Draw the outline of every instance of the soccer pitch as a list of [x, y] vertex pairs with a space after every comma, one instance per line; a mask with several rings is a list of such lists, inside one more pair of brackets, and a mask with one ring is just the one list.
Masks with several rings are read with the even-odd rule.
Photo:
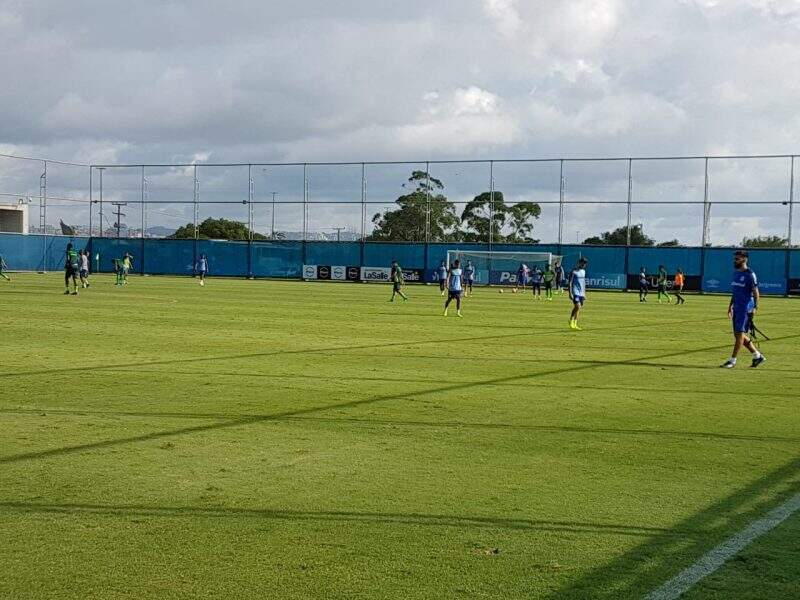
[[[758, 325], [774, 339], [761, 345], [768, 361], [752, 370], [745, 351], [735, 371], [718, 369], [732, 346], [726, 297], [689, 296], [686, 306], [640, 304], [635, 293], [590, 293], [578, 333], [567, 329], [570, 301], [534, 302], [529, 295], [481, 289], [464, 302], [464, 318], [444, 317], [437, 287], [407, 286], [411, 302], [389, 304], [390, 286], [211, 279], [205, 289], [189, 278], [131, 277], [129, 286], [116, 289], [110, 276], [94, 276], [92, 288], [75, 297], [61, 295], [63, 275], [31, 275], [0, 283], [0, 565], [0, 598], [282, 598], [642, 598], [706, 553], [800, 491], [800, 301], [763, 298]], [[797, 598], [800, 590], [800, 513], [796, 513], [690, 590], [688, 598]]]

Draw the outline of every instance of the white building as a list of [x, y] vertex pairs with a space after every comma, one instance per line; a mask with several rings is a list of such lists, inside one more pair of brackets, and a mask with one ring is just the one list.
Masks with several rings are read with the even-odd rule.
[[29, 228], [28, 205], [20, 203], [21, 204], [0, 204], [0, 233], [18, 233], [29, 234]]

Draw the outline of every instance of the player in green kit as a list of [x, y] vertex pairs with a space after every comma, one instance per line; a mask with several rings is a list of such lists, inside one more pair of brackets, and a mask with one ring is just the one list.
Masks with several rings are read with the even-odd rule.
[[664, 266], [660, 265], [658, 269], [657, 283], [658, 295], [658, 302], [662, 304], [662, 298], [665, 299], [668, 304], [671, 303], [671, 297], [667, 291], [668, 277], [667, 272]]
[[542, 276], [545, 288], [545, 295], [547, 301], [553, 301], [553, 287], [556, 277], [556, 273], [552, 266], [548, 263]]
[[68, 243], [65, 252], [65, 262], [64, 266], [65, 272], [65, 295], [70, 295], [69, 283], [71, 277], [73, 284], [73, 290], [72, 295], [78, 295], [78, 279], [79, 263], [78, 252], [73, 248], [72, 243]]
[[5, 271], [8, 267], [3, 257], [0, 254], [0, 277], [10, 282], [11, 282], [11, 278], [6, 275]]
[[396, 295], [400, 295], [404, 301], [408, 301], [408, 297], [403, 293], [402, 288], [404, 282], [404, 278], [402, 268], [395, 259], [391, 264], [390, 276], [393, 286], [392, 296], [389, 302], [394, 302]]

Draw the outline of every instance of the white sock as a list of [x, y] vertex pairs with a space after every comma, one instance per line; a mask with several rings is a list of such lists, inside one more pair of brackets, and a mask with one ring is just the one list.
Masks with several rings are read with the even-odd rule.
[[733, 363], [731, 364], [736, 364], [737, 360], [737, 358], [733, 357], [731, 357], [728, 362]]
[[753, 355], [755, 359], [759, 359], [762, 358], [762, 354], [757, 350], [756, 350]]

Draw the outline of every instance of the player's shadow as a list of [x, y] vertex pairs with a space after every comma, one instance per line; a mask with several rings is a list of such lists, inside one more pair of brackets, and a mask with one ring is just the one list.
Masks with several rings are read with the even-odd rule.
[[[571, 581], [568, 585], [547, 597], [554, 599], [591, 598], [613, 600], [629, 598], [641, 598], [689, 566], [703, 554], [766, 513], [774, 507], [800, 491], [800, 458], [799, 456], [679, 522], [670, 530], [706, 533], [702, 535], [666, 535], [655, 533], [637, 546]], [[659, 485], [655, 478], [652, 485]]]
[[201, 507], [187, 506], [169, 507], [142, 505], [109, 505], [82, 503], [36, 503], [12, 501], [0, 501], [0, 512], [49, 513], [77, 515], [101, 515], [143, 518], [203, 518], [262, 519], [279, 520], [395, 524], [432, 527], [481, 528], [582, 533], [602, 533], [640, 537], [650, 537], [654, 535], [677, 536], [704, 536], [712, 531], [683, 530], [625, 524], [603, 523], [563, 520], [541, 520], [537, 519], [485, 516], [446, 515], [442, 514], [342, 511], [311, 511], [257, 508]]
[[[134, 436], [18, 454], [0, 457], [0, 465], [29, 460], [47, 458], [85, 451], [102, 449], [123, 444], [148, 441], [176, 436], [250, 425], [262, 422], [279, 420], [288, 417], [296, 417], [336, 409], [340, 410], [368, 405], [380, 402], [415, 398], [434, 394], [454, 392], [516, 381], [526, 381], [538, 378], [557, 376], [609, 366], [629, 365], [637, 365], [643, 361], [661, 359], [726, 348], [727, 345], [679, 351], [621, 361], [594, 362], [491, 379], [478, 382], [464, 382], [393, 394], [381, 395], [325, 405], [289, 410], [267, 415], [257, 415], [241, 418], [228, 419], [224, 421], [148, 433]], [[800, 333], [773, 339], [778, 340], [800, 337]]]

